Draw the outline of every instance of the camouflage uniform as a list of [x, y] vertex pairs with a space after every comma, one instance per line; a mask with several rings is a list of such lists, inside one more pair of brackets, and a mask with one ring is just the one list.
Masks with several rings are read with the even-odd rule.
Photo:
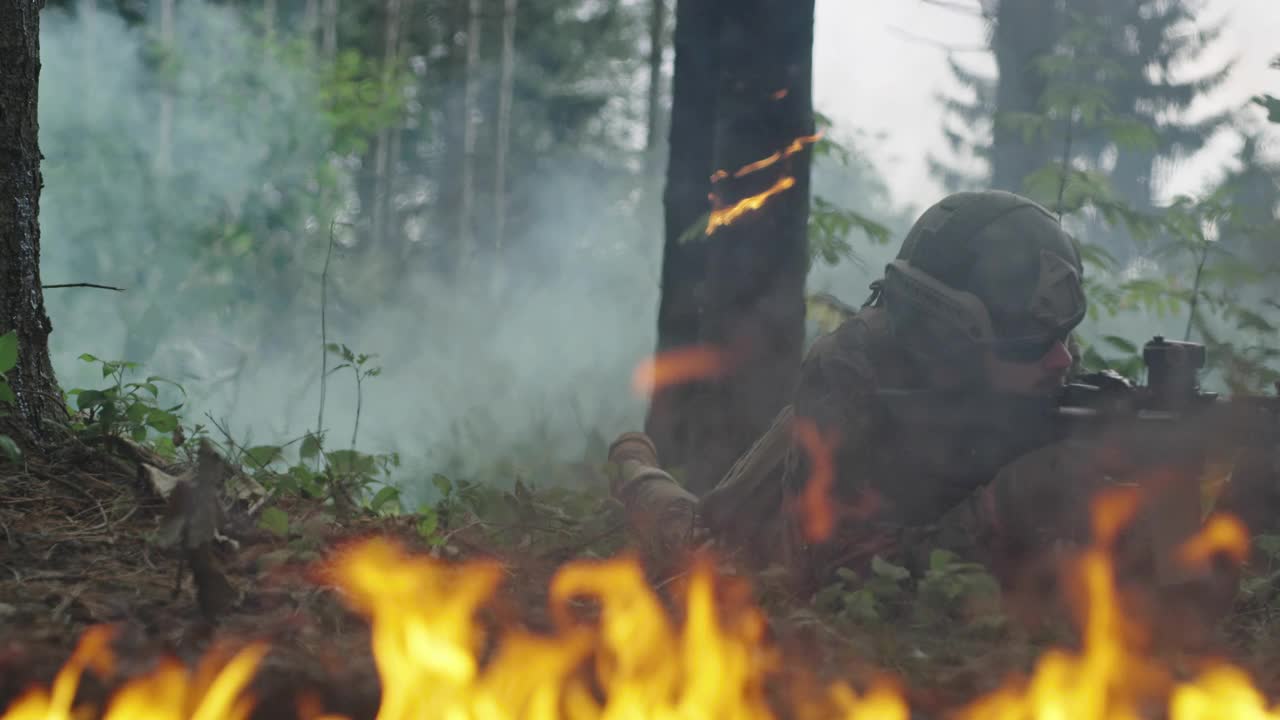
[[[944, 546], [990, 562], [995, 547], [1031, 547], [1079, 520], [1081, 510], [1063, 497], [1064, 474], [1079, 488], [1090, 470], [1072, 462], [1068, 448], [1046, 448], [1030, 455], [1027, 439], [999, 436], [982, 427], [929, 431], [892, 416], [876, 394], [879, 389], [916, 390], [935, 388], [936, 367], [945, 366], [956, 381], [958, 396], [981, 397], [983, 343], [1065, 338], [1083, 315], [1080, 259], [1073, 242], [1043, 208], [1014, 194], [990, 192], [956, 194], [931, 207], [912, 228], [897, 259], [868, 305], [834, 331], [817, 339], [804, 360], [791, 404], [705, 498], [695, 498], [661, 470], [647, 438], [633, 433], [618, 438], [612, 456], [623, 468], [613, 490], [628, 508], [634, 534], [652, 563], [669, 566], [703, 530], [753, 564], [782, 563], [813, 588], [838, 567], [858, 568], [878, 553], [912, 565], [907, 548]], [[829, 447], [835, 476], [828, 501], [835, 515], [834, 531], [821, 542], [806, 542], [798, 502], [813, 474], [813, 448], [796, 440], [797, 417], [810, 424]], [[931, 308], [934, 280], [965, 291], [961, 300], [980, 322], [970, 323], [947, 307]], [[930, 275], [922, 289], [901, 279], [918, 280], [920, 268]], [[957, 318], [958, 329], [938, 320], [949, 313]], [[1029, 514], [1027, 505], [1047, 510], [1039, 517]], [[916, 289], [925, 295], [918, 308]]]

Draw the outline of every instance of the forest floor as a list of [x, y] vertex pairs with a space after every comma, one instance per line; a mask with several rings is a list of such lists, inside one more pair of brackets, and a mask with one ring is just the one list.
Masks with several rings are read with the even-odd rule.
[[[0, 470], [0, 713], [29, 686], [50, 684], [86, 628], [107, 623], [118, 628], [114, 650], [121, 661], [110, 676], [90, 676], [81, 686], [82, 697], [94, 704], [168, 654], [193, 665], [212, 648], [266, 641], [272, 648], [251, 686], [258, 718], [297, 717], [298, 699], [310, 695], [328, 712], [357, 719], [374, 718], [380, 700], [368, 626], [315, 571], [330, 550], [371, 535], [391, 536], [411, 550], [425, 553], [445, 546], [455, 559], [496, 558], [507, 570], [497, 603], [534, 630], [547, 628], [547, 589], [557, 568], [569, 560], [611, 553], [625, 542], [615, 515], [599, 519], [591, 532], [567, 523], [546, 543], [527, 532], [502, 535], [478, 520], [457, 525], [442, 546], [439, 534], [423, 533], [418, 516], [362, 513], [342, 522], [320, 501], [294, 498], [275, 503], [288, 514], [290, 531], [282, 534], [247, 525], [232, 533], [240, 547], [220, 555], [226, 575], [243, 595], [239, 604], [212, 623], [200, 612], [189, 576], [175, 593], [178, 561], [153, 541], [165, 505], [123, 462], [78, 443], [41, 458], [29, 457], [23, 467]], [[753, 578], [758, 600], [769, 613], [771, 639], [796, 666], [819, 676], [840, 676], [859, 684], [879, 673], [888, 672], [904, 682], [913, 707], [929, 715], [959, 705], [999, 685], [1010, 674], [1027, 671], [1046, 646], [1072, 642], [1065, 624], [1034, 633], [998, 614], [949, 611], [947, 603], [965, 603], [965, 595], [984, 584], [969, 565], [942, 563], [918, 583], [900, 577], [900, 569], [886, 565], [864, 582], [829, 589], [806, 602], [771, 592], [769, 577]], [[1215, 633], [1207, 651], [1248, 668], [1263, 688], [1280, 688], [1280, 645], [1267, 596], [1244, 604]], [[1256, 575], [1254, 581], [1274, 585], [1270, 576]]]

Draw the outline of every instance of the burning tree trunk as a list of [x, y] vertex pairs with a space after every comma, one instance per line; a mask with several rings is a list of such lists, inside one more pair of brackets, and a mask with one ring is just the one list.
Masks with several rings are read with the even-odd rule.
[[42, 182], [37, 132], [37, 108], [39, 69], [39, 4], [32, 2], [0, 2], [0, 68], [0, 124], [0, 184], [0, 335], [15, 330], [18, 340], [17, 366], [6, 375], [17, 399], [0, 420], [3, 430], [32, 442], [45, 436], [45, 423], [63, 418], [63, 407], [48, 353], [48, 337], [52, 327], [44, 308], [39, 268], [39, 198]]
[[728, 357], [727, 373], [713, 383], [706, 401], [699, 407], [697, 451], [689, 472], [689, 484], [696, 492], [713, 486], [741, 453], [766, 430], [789, 396], [802, 356], [804, 325], [804, 288], [808, 265], [807, 232], [810, 191], [810, 151], [814, 129], [812, 105], [812, 59], [814, 0], [735, 0], [726, 14], [720, 35], [722, 69], [718, 93], [715, 150], [714, 210], [709, 225], [706, 289], [701, 341], [721, 349]]
[[1001, 0], [996, 11], [992, 44], [997, 64], [996, 113], [993, 131], [991, 158], [991, 187], [1022, 193], [1025, 177], [1048, 163], [1054, 158], [1054, 151], [1042, 137], [1024, 141], [1022, 128], [1001, 121], [1012, 113], [1039, 113], [1039, 102], [1047, 87], [1047, 79], [1035, 63], [1038, 58], [1052, 51], [1057, 38], [1057, 13], [1053, 0]]
[[[706, 244], [700, 241], [682, 242], [682, 238], [710, 211], [709, 194], [720, 60], [718, 44], [723, 3], [687, 0], [677, 2], [674, 37], [675, 59], [664, 209], [665, 237], [661, 277], [662, 289], [658, 314], [657, 351], [662, 352], [695, 345], [700, 341], [701, 287], [705, 271]], [[645, 429], [656, 444], [665, 465], [678, 466], [686, 464], [691, 452], [690, 413], [698, 389], [695, 385], [658, 387], [653, 394]]]

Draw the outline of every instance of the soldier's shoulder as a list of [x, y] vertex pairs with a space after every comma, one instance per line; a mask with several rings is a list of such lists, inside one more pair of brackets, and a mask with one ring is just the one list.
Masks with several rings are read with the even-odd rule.
[[896, 371], [894, 366], [902, 364], [902, 351], [893, 340], [884, 311], [878, 308], [864, 308], [831, 332], [818, 338], [810, 349], [805, 364], [822, 368], [825, 375], [838, 374], [873, 384], [893, 376]]
[[882, 358], [886, 359], [897, 352], [889, 327], [887, 315], [881, 308], [863, 308], [831, 332], [816, 339], [809, 354], [816, 357], [836, 356], [841, 357], [863, 357], [871, 361]]

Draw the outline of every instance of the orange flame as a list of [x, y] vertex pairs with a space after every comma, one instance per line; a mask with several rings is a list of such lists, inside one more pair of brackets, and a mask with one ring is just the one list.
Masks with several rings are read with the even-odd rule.
[[1237, 563], [1242, 562], [1247, 556], [1249, 545], [1249, 534], [1244, 525], [1235, 517], [1219, 514], [1215, 514], [1209, 518], [1203, 529], [1179, 548], [1177, 556], [1180, 562], [1190, 566], [1202, 565], [1218, 554], [1224, 553]]
[[[208, 656], [193, 677], [177, 660], [165, 660], [149, 673], [130, 682], [112, 697], [102, 717], [107, 720], [245, 720], [252, 709], [252, 701], [244, 691], [267, 651], [264, 645], [250, 645], [222, 665], [216, 653]], [[93, 667], [105, 674], [115, 663], [108, 645], [114, 635], [110, 627], [99, 626], [86, 630], [72, 656], [55, 678], [51, 692], [36, 688], [19, 698], [3, 716], [3, 720], [70, 720], [84, 716], [73, 704], [81, 676], [86, 668]]]
[[[728, 207], [712, 209], [705, 233], [709, 236], [718, 229], [733, 223], [747, 213], [761, 209], [771, 198], [795, 186], [796, 180], [793, 176], [783, 175], [769, 189], [743, 199]], [[751, 162], [732, 173], [732, 178], [741, 178], [772, 166], [800, 152], [821, 139], [822, 133], [799, 137], [792, 141], [787, 147], [759, 160]], [[719, 169], [710, 176], [713, 184], [729, 178], [731, 174], [727, 170]], [[788, 92], [784, 89], [775, 95], [775, 99], [781, 99]], [[711, 195], [713, 203], [716, 195]]]
[[834, 442], [822, 436], [815, 422], [808, 418], [796, 417], [793, 426], [793, 433], [796, 440], [803, 448], [809, 460], [810, 472], [799, 503], [802, 519], [802, 529], [807, 540], [811, 542], [821, 542], [829, 538], [834, 530], [835, 522], [832, 493], [835, 479], [835, 468], [833, 456]]
[[635, 393], [640, 396], [647, 396], [658, 390], [674, 385], [719, 377], [729, 368], [727, 353], [711, 345], [696, 345], [664, 351], [640, 363], [633, 373], [632, 385]]
[[[817, 143], [823, 136], [821, 132], [813, 135], [799, 137], [794, 140], [785, 148], [766, 157], [748, 164], [731, 173], [733, 178], [741, 178], [769, 167], [802, 151], [808, 146]], [[720, 169], [711, 175], [712, 184], [731, 177], [727, 170]], [[785, 89], [774, 95], [774, 99], [780, 99], [786, 96], [787, 91]]]
[[767, 157], [744, 166], [733, 174], [733, 178], [740, 178], [771, 166], [804, 150], [807, 146], [816, 143], [823, 136], [819, 133], [814, 135], [797, 138], [786, 148]]
[[[780, 668], [782, 657], [765, 639], [766, 619], [759, 610], [722, 591], [708, 563], [695, 564], [683, 591], [683, 621], [674, 622], [633, 558], [569, 563], [552, 579], [549, 602], [556, 632], [543, 636], [519, 628], [486, 626], [479, 614], [495, 593], [503, 571], [491, 561], [455, 565], [410, 553], [387, 540], [374, 539], [339, 550], [326, 570], [348, 603], [371, 620], [373, 650], [383, 691], [377, 720], [414, 720], [433, 717], [473, 720], [574, 720], [726, 718], [760, 720], [777, 717], [765, 684]], [[1119, 601], [1109, 547], [1137, 507], [1134, 492], [1110, 492], [1092, 505], [1098, 536], [1073, 565], [1088, 601], [1081, 651], [1051, 650], [1042, 656], [1027, 679], [1013, 679], [952, 715], [960, 720], [1128, 720], [1165, 716], [1173, 720], [1280, 720], [1280, 708], [1269, 706], [1246, 672], [1217, 662], [1184, 682], [1132, 647]], [[211, 656], [191, 675], [173, 660], [127, 684], [111, 698], [103, 715], [108, 720], [214, 720], [247, 718], [252, 702], [244, 690], [267, 650], [255, 644], [223, 664]], [[91, 708], [73, 706], [79, 679], [87, 668], [106, 674], [113, 668], [109, 628], [91, 628], [48, 690], [33, 689], [8, 708], [2, 720], [67, 720], [94, 715]], [[793, 699], [787, 716], [800, 719], [907, 720], [911, 713], [902, 693], [893, 682], [879, 682], [863, 695], [838, 681]], [[1226, 519], [1212, 520], [1186, 547], [1238, 549], [1243, 526]], [[590, 599], [598, 610], [593, 620], [580, 619], [579, 599]], [[1193, 559], [1208, 551], [1186, 551]]]
[[786, 176], [779, 179], [772, 187], [762, 192], [739, 201], [730, 207], [713, 210], [709, 216], [706, 232], [708, 236], [712, 234], [721, 227], [727, 226], [735, 222], [747, 213], [761, 209], [771, 198], [795, 186], [796, 180], [792, 177]]
[[835, 529], [836, 520], [842, 517], [864, 519], [873, 515], [881, 508], [882, 502], [880, 496], [869, 490], [861, 492], [854, 502], [849, 504], [842, 503], [834, 494], [835, 472], [834, 454], [838, 439], [831, 435], [825, 438], [811, 418], [798, 417], [793, 420], [792, 430], [794, 438], [804, 450], [809, 461], [809, 475], [796, 505], [801, 517], [801, 526], [805, 539], [811, 542], [822, 542], [830, 538]]

